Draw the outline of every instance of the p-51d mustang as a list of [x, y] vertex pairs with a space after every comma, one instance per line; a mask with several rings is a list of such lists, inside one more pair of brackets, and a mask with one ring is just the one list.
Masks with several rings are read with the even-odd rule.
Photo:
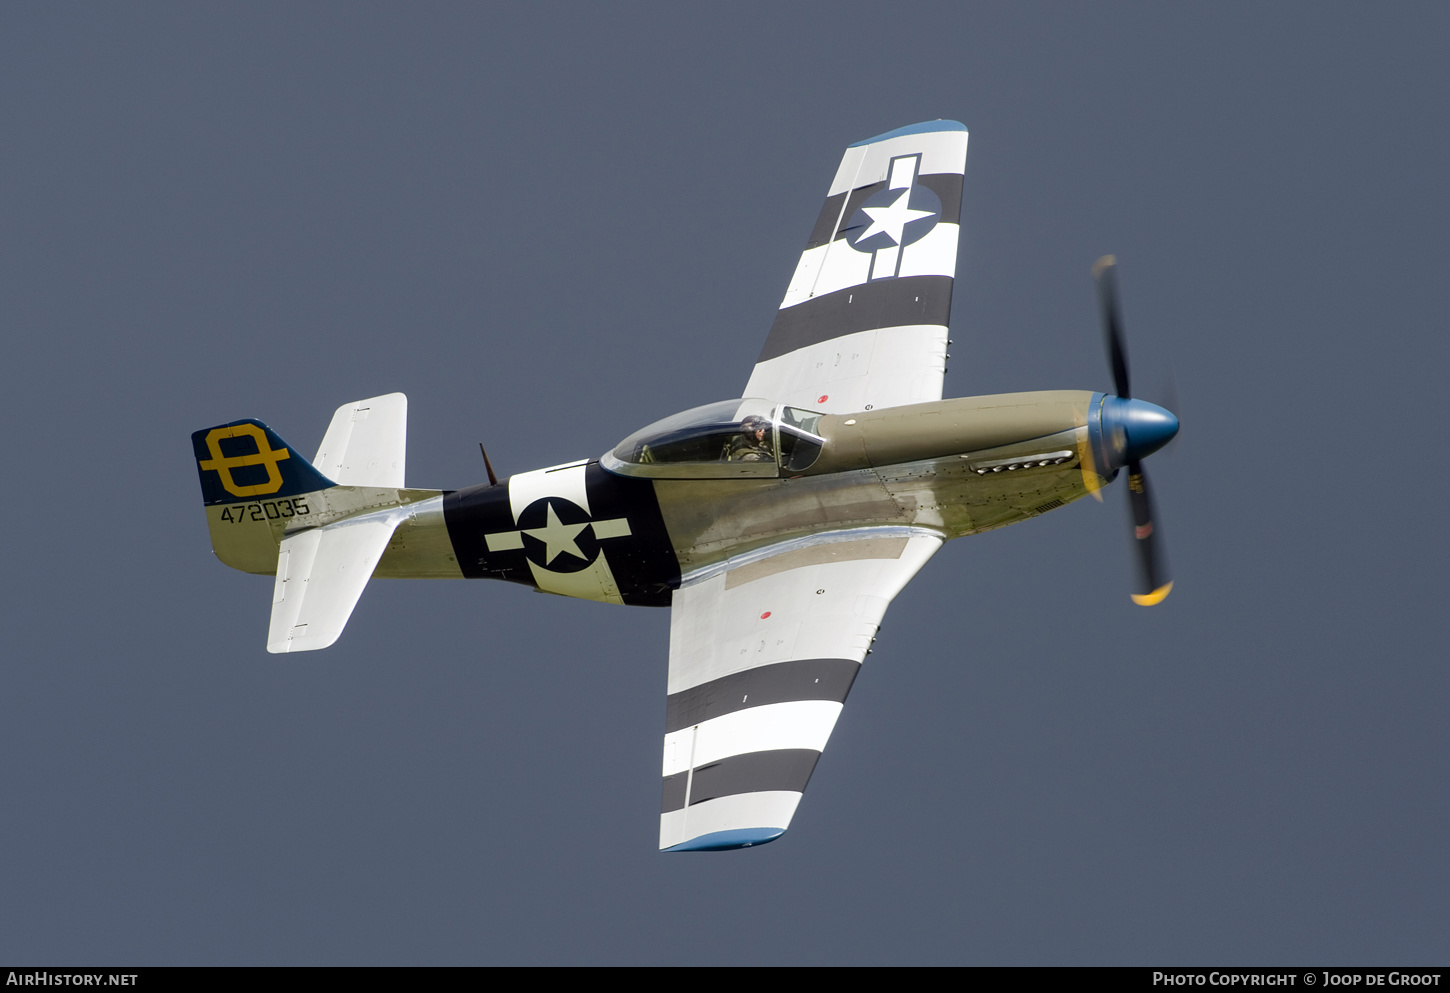
[[196, 432], [193, 440], [214, 551], [230, 567], [275, 577], [268, 652], [326, 649], [338, 639], [369, 578], [497, 578], [580, 599], [672, 608], [659, 848], [670, 851], [720, 850], [763, 844], [784, 834], [890, 601], [945, 541], [1033, 518], [1097, 490], [1126, 467], [1140, 575], [1136, 603], [1157, 604], [1170, 591], [1142, 461], [1179, 429], [1173, 413], [1130, 396], [1111, 257], [1095, 265], [1115, 392], [1057, 391], [941, 399], [968, 131], [957, 122], [935, 120], [849, 145], [742, 398], [687, 410], [639, 430], [599, 457], [525, 473], [458, 490], [411, 489], [405, 486], [406, 397], [395, 393], [339, 407], [311, 464], [258, 420], [244, 420]]

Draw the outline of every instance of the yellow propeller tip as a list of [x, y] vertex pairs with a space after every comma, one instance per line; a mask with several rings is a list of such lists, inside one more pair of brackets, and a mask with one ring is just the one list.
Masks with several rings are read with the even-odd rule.
[[1160, 603], [1168, 596], [1174, 584], [1170, 581], [1147, 595], [1129, 594], [1134, 603], [1144, 606], [1151, 606]]
[[1092, 268], [1092, 273], [1095, 278], [1099, 276], [1104, 269], [1116, 265], [1116, 259], [1114, 255], [1104, 255], [1095, 262]]

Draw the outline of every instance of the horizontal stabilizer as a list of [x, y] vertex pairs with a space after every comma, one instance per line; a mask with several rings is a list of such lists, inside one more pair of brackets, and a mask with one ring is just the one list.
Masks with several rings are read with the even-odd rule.
[[396, 528], [407, 516], [407, 509], [396, 507], [288, 536], [281, 541], [267, 648], [271, 654], [318, 650], [331, 646], [341, 634]]
[[335, 413], [313, 463], [324, 475], [342, 485], [404, 488], [406, 450], [407, 398], [401, 392], [342, 404]]

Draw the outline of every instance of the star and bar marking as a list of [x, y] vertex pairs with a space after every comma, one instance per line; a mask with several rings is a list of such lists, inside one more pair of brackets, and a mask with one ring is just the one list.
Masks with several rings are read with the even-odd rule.
[[869, 280], [895, 277], [900, 271], [902, 249], [922, 238], [933, 229], [941, 213], [940, 199], [929, 189], [916, 183], [921, 156], [914, 154], [896, 157], [890, 162], [886, 189], [881, 190], [862, 203], [849, 223], [853, 232], [846, 238], [851, 249], [873, 255]]
[[484, 536], [489, 552], [527, 550], [524, 540], [525, 535], [544, 544], [543, 562], [539, 562], [532, 554], [529, 558], [544, 569], [552, 568], [559, 556], [567, 554], [587, 565], [599, 554], [588, 555], [579, 547], [579, 538], [586, 528], [592, 528], [593, 539], [600, 540], [629, 536], [631, 531], [627, 518], [565, 523], [558, 514], [555, 503], [576, 512], [566, 516], [575, 517], [586, 513], [570, 501], [556, 497], [548, 497], [546, 501], [545, 524], [541, 527], [491, 533]]

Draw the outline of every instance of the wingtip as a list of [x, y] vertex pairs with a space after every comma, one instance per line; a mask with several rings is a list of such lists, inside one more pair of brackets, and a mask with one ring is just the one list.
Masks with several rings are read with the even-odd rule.
[[908, 135], [950, 131], [967, 132], [967, 127], [960, 122], [952, 120], [937, 120], [918, 123], [899, 128], [865, 139], [852, 143], [849, 147], [858, 147]]
[[662, 852], [679, 852], [724, 851], [751, 847], [766, 844], [779, 838], [785, 833], [785, 828], [768, 827], [725, 830], [701, 835], [676, 845], [661, 849]]

